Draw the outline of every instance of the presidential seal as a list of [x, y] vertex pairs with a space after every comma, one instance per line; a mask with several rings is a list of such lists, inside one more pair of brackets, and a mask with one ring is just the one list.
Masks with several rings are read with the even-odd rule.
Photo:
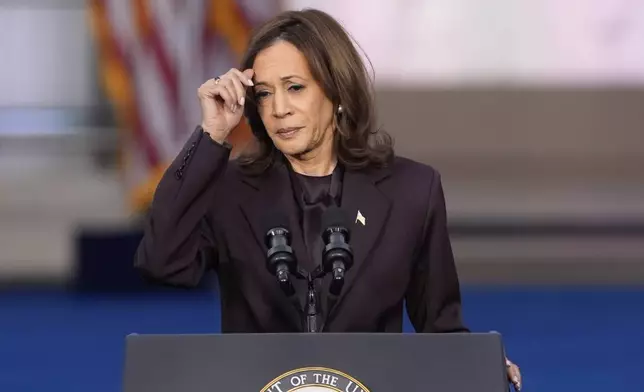
[[321, 367], [309, 367], [296, 369], [283, 374], [273, 380], [262, 389], [261, 392], [287, 392], [291, 391], [304, 392], [326, 392], [330, 391], [339, 392], [370, 392], [365, 386], [354, 378], [342, 372], [333, 369]]

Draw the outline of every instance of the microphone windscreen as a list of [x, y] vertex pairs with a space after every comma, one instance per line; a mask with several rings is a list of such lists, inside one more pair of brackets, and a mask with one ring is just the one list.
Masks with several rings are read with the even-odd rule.
[[342, 227], [349, 230], [350, 226], [350, 221], [346, 213], [340, 208], [336, 206], [331, 206], [323, 213], [322, 218], [322, 226], [323, 230], [330, 227]]
[[280, 227], [289, 230], [289, 223], [288, 216], [280, 210], [274, 209], [266, 212], [263, 218], [262, 223], [263, 232], [268, 233], [272, 229]]

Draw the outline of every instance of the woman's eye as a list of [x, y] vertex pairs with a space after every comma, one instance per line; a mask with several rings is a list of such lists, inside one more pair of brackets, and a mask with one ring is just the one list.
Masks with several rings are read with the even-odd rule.
[[305, 87], [301, 85], [291, 85], [289, 88], [289, 90], [295, 91], [299, 91], [303, 89]]
[[257, 100], [267, 97], [269, 93], [266, 91], [260, 91], [255, 94], [256, 99], [259, 99]]

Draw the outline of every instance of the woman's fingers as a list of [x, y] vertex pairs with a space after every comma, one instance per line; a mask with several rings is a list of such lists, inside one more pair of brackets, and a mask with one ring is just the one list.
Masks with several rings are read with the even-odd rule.
[[519, 367], [510, 361], [506, 359], [506, 365], [507, 369], [508, 377], [514, 386], [517, 391], [521, 391], [522, 383], [521, 376]]
[[231, 101], [226, 101], [227, 106], [231, 108], [231, 110], [235, 111], [237, 105], [242, 106], [244, 105], [246, 96], [246, 88], [253, 85], [252, 80], [239, 70], [233, 68], [224, 75], [222, 76], [219, 84], [225, 87], [231, 97]]
[[236, 98], [229, 90], [226, 86], [226, 82], [224, 79], [220, 79], [219, 82], [214, 85], [213, 89], [213, 93], [215, 98], [219, 97], [221, 102], [222, 100], [226, 108], [232, 110], [236, 104]]
[[240, 99], [238, 93], [238, 89], [235, 85], [235, 81], [231, 77], [227, 76], [227, 77], [221, 79], [219, 86], [225, 91], [226, 95], [225, 102], [227, 108], [234, 112], [239, 104]]
[[243, 72], [237, 69], [231, 69], [230, 73], [233, 73], [238, 76], [241, 83], [245, 86], [251, 87], [255, 85], [252, 81], [252, 77], [254, 73], [252, 69], [248, 69]]
[[243, 106], [245, 102], [246, 92], [247, 85], [244, 83], [248, 83], [248, 80], [243, 80], [244, 77], [242, 73], [237, 70], [232, 69], [229, 74], [230, 85], [228, 85], [234, 92], [237, 102], [241, 106]]

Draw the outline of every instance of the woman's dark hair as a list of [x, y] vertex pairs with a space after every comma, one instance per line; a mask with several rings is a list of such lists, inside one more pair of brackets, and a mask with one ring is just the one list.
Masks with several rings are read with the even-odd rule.
[[[339, 162], [349, 169], [360, 169], [376, 166], [386, 166], [393, 157], [393, 145], [391, 137], [385, 132], [376, 128], [376, 120], [373, 87], [366, 68], [350, 37], [339, 23], [329, 15], [319, 10], [307, 9], [302, 11], [288, 11], [280, 14], [259, 27], [253, 34], [242, 62], [242, 70], [252, 68], [256, 57], [260, 51], [279, 41], [289, 42], [302, 52], [307, 60], [311, 73], [332, 103], [336, 117], [337, 129], [334, 141]], [[267, 133], [259, 114], [254, 96], [248, 96], [244, 111], [257, 142], [255, 151], [241, 156], [238, 161], [242, 168], [254, 173], [260, 173], [269, 168], [281, 155]], [[340, 114], [337, 109], [339, 105], [343, 106]]]

